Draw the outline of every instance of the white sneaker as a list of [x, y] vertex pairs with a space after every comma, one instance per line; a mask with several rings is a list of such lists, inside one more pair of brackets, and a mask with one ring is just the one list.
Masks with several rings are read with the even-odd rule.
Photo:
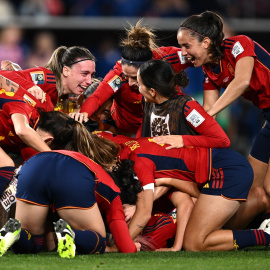
[[75, 237], [75, 233], [74, 232], [66, 221], [62, 219], [59, 219], [54, 225], [55, 232], [58, 240], [58, 247], [57, 251], [59, 252], [59, 256], [63, 258], [71, 258], [75, 257], [76, 246], [75, 245], [74, 241]]
[[0, 231], [0, 256], [4, 255], [9, 248], [20, 238], [21, 226], [21, 224], [19, 220], [12, 218], [10, 218], [3, 227]]
[[265, 219], [261, 224], [259, 228], [257, 229], [260, 230], [265, 230], [267, 225], [270, 221], [270, 219]]

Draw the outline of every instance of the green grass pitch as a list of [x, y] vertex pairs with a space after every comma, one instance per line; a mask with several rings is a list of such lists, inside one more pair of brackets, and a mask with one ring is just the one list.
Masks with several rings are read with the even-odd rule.
[[72, 259], [66, 259], [60, 258], [56, 252], [43, 252], [38, 254], [24, 255], [17, 255], [9, 251], [2, 257], [0, 257], [0, 269], [25, 270], [31, 269], [40, 270], [46, 269], [53, 270], [69, 270], [76, 269], [99, 270], [105, 269], [112, 270], [158, 270], [172, 270], [176, 269], [199, 270], [218, 270], [222, 269], [245, 270], [254, 270], [269, 269], [270, 265], [270, 250], [263, 247], [251, 248], [239, 251], [213, 252], [200, 252], [196, 253], [190, 252], [140, 252], [136, 254], [131, 254], [109, 253], [102, 255], [77, 255]]

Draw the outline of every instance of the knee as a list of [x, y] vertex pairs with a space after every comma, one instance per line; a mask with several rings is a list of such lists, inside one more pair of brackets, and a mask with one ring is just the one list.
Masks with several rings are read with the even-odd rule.
[[207, 248], [204, 247], [203, 241], [204, 242], [202, 238], [201, 240], [201, 237], [197, 235], [192, 235], [186, 234], [183, 241], [183, 249], [186, 251], [196, 252], [203, 251]]
[[[252, 188], [249, 193], [249, 198], [247, 199], [251, 198], [255, 199], [257, 203], [257, 205], [261, 211], [266, 211], [269, 205], [269, 196], [264, 188], [257, 186]], [[269, 190], [269, 195], [270, 193], [270, 188], [268, 188]]]

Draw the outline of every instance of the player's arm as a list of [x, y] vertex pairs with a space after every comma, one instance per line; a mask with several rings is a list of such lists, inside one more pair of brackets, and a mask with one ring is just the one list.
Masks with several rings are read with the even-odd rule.
[[121, 77], [120, 79], [121, 68], [121, 64], [117, 63], [114, 68], [114, 69], [109, 72], [104, 78], [102, 82], [99, 85], [94, 93], [88, 97], [82, 105], [81, 110], [80, 108], [80, 113], [87, 113], [89, 118], [94, 112], [96, 112], [97, 111], [99, 107], [103, 104], [117, 92], [121, 85], [119, 83], [119, 88], [118, 87], [115, 81], [123, 82], [122, 81]]
[[[199, 194], [200, 196], [200, 190], [199, 192], [198, 186], [195, 182], [187, 181], [182, 180], [173, 178], [157, 178], [156, 180], [155, 178], [156, 184], [154, 184], [158, 187], [164, 186], [169, 187], [173, 187], [178, 190], [188, 194], [193, 197], [198, 198]], [[156, 195], [156, 188], [155, 191], [155, 198], [159, 195]]]
[[0, 74], [0, 87], [4, 89], [7, 92], [12, 92], [16, 93], [20, 86], [26, 90], [43, 103], [45, 100], [46, 95], [44, 91], [38, 86], [34, 84], [34, 82], [27, 80], [23, 77], [19, 75], [16, 71], [1, 71]]
[[49, 151], [51, 150], [48, 145], [44, 142], [37, 132], [30, 127], [29, 124], [28, 120], [26, 116], [20, 113], [15, 113], [11, 115], [11, 119], [13, 123], [15, 132], [25, 144], [31, 147], [37, 151]]
[[220, 89], [214, 89], [210, 90], [204, 90], [203, 93], [203, 107], [207, 112], [210, 108], [214, 107], [213, 106], [220, 96]]
[[107, 210], [106, 217], [107, 215], [107, 221], [114, 240], [116, 245], [109, 247], [106, 248], [106, 252], [117, 252], [119, 251], [123, 253], [133, 253], [137, 251], [137, 247], [132, 240], [130, 236], [128, 228], [126, 223], [121, 200], [119, 195], [110, 203], [110, 204]]
[[172, 248], [165, 248], [159, 249], [156, 251], [180, 251], [182, 248], [184, 235], [187, 224], [193, 208], [194, 204], [191, 198], [188, 194], [178, 191], [172, 193], [171, 200], [172, 202], [177, 209], [177, 225], [175, 239], [174, 244]]
[[216, 115], [218, 113], [227, 107], [247, 90], [250, 84], [250, 82], [254, 66], [254, 58], [250, 56], [246, 56], [238, 60], [235, 67], [235, 76], [233, 80], [232, 80], [224, 92], [220, 97], [208, 111], [208, 113], [212, 116]]
[[184, 113], [187, 124], [199, 135], [178, 135], [158, 136], [153, 139], [156, 143], [163, 144], [168, 144], [171, 145], [165, 149], [179, 148], [190, 146], [218, 148], [226, 148], [230, 146], [230, 141], [228, 137], [222, 128], [216, 120], [206, 112], [202, 106], [196, 101], [192, 100], [187, 102], [184, 107]]
[[141, 191], [138, 195], [138, 196], [136, 204], [136, 210], [129, 224], [129, 232], [132, 239], [133, 239], [142, 232], [143, 229], [151, 217], [152, 210], [154, 197], [154, 193], [152, 189], [148, 189]]

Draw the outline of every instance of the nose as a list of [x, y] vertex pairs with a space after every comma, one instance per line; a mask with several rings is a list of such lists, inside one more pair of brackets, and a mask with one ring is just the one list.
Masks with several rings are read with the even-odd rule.
[[93, 84], [92, 83], [92, 76], [89, 74], [86, 78], [85, 82], [89, 85]]
[[138, 84], [137, 80], [130, 78], [128, 80], [129, 85], [132, 86], [133, 86]]
[[187, 51], [186, 50], [182, 48], [182, 56], [186, 56], [187, 55]]

